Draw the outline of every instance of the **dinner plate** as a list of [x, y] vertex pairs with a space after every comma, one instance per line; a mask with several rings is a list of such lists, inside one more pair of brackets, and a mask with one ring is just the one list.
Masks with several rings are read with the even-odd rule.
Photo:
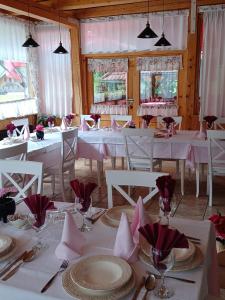
[[135, 277], [136, 276], [132, 275], [130, 280], [123, 286], [119, 289], [108, 292], [108, 294], [101, 295], [85, 294], [87, 293], [81, 291], [78, 286], [74, 283], [70, 275], [71, 273], [71, 269], [69, 269], [63, 273], [62, 279], [62, 283], [63, 287], [68, 294], [73, 297], [77, 299], [88, 300], [114, 300], [123, 299], [132, 291], [135, 286], [136, 282]]
[[11, 248], [13, 244], [13, 240], [10, 236], [4, 235], [0, 235], [0, 257], [3, 256], [8, 253], [10, 248]]
[[[196, 246], [196, 249], [194, 254], [192, 258], [188, 260], [184, 261], [174, 265], [170, 272], [179, 272], [186, 271], [194, 269], [198, 267], [202, 264], [204, 257], [202, 252], [200, 248]], [[148, 266], [152, 266], [152, 263], [150, 257], [149, 257], [142, 252], [144, 251], [140, 251], [139, 254], [139, 256], [140, 260]]]
[[134, 208], [131, 206], [128, 205], [124, 206], [116, 206], [110, 209], [105, 213], [105, 217], [109, 219], [110, 221], [111, 222], [117, 226], [119, 226], [119, 221], [120, 223], [121, 216], [123, 212], [126, 213], [128, 220], [131, 224], [134, 214]]
[[14, 255], [17, 250], [17, 246], [16, 241], [17, 240], [13, 239], [13, 243], [12, 243], [10, 248], [6, 251], [7, 252], [3, 254], [5, 255], [1, 255], [0, 258], [0, 262], [4, 261], [8, 259], [12, 256]]
[[[188, 239], [189, 248], [174, 248], [175, 262], [177, 263], [182, 262], [189, 259], [194, 255], [196, 248], [194, 244], [190, 241]], [[141, 238], [140, 243], [141, 249], [145, 255], [150, 256], [150, 252], [151, 246], [146, 240], [145, 238]]]
[[127, 283], [130, 279], [132, 275], [132, 270], [129, 264], [124, 260], [118, 257], [107, 255], [98, 255], [83, 259], [73, 266], [71, 268], [70, 275], [72, 280], [82, 292], [84, 292], [87, 294], [104, 294], [109, 292], [120, 288]]

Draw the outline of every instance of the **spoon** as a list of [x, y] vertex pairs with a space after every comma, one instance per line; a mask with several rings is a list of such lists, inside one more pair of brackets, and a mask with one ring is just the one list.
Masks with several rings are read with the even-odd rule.
[[150, 275], [146, 278], [145, 285], [145, 289], [146, 289], [145, 293], [143, 297], [143, 300], [146, 300], [147, 298], [147, 296], [148, 292], [149, 292], [155, 288], [156, 284], [156, 279], [154, 275], [152, 274]]

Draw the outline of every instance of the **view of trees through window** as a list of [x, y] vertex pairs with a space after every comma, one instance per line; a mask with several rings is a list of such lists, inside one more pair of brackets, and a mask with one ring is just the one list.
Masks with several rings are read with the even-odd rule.
[[28, 80], [27, 67], [26, 63], [22, 62], [7, 60], [0, 60], [0, 102], [5, 102], [18, 100], [27, 98], [28, 96]]
[[108, 101], [117, 100], [123, 100], [127, 98], [127, 73], [125, 72], [109, 72], [105, 73], [99, 72], [95, 72], [93, 73], [94, 95], [94, 103], [104, 102]]
[[157, 102], [161, 101], [168, 102], [174, 102], [177, 96], [178, 82], [178, 71], [162, 71], [158, 72], [146, 71], [141, 71], [140, 74], [140, 94], [141, 102]]

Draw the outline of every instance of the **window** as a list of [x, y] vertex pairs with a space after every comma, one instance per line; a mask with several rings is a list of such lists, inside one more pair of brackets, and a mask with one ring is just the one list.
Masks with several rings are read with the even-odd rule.
[[176, 101], [178, 88], [178, 71], [141, 71], [140, 74], [140, 95], [141, 101], [142, 103], [155, 102], [163, 102], [172, 103]]
[[0, 60], [0, 103], [3, 102], [7, 102], [24, 99], [28, 98], [29, 94], [28, 83], [28, 77], [27, 64], [23, 62], [8, 60]]
[[93, 73], [94, 95], [94, 103], [97, 103], [111, 101], [125, 100], [127, 97], [127, 73], [125, 72], [95, 72]]

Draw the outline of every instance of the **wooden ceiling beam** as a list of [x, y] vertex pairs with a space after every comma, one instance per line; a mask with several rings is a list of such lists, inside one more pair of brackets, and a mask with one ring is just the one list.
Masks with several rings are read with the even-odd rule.
[[[80, 10], [71, 10], [70, 15], [78, 19], [87, 18], [107, 16], [111, 16], [127, 14], [146, 13], [148, 9], [148, 6], [146, 1], [144, 2], [135, 3], [123, 5], [99, 7]], [[189, 9], [191, 5], [191, 4], [190, 0], [167, 0], [164, 9], [168, 11], [169, 10]], [[150, 2], [150, 12], [164, 11], [163, 10], [163, 1], [161, 0], [154, 0]], [[66, 12], [69, 13], [69, 11]]]
[[[47, 22], [58, 23], [59, 19], [58, 14], [57, 14], [55, 9], [49, 8], [45, 6], [38, 4], [39, 3], [30, 2], [30, 6], [29, 9], [30, 13], [30, 17], [39, 20]], [[0, 0], [0, 8], [18, 15], [28, 16], [28, 9], [27, 2], [24, 2], [20, 0]], [[65, 26], [71, 28], [75, 26], [76, 26], [75, 23], [68, 20], [67, 16], [65, 17], [63, 13], [60, 13], [60, 23]]]
[[65, 10], [67, 10], [85, 9], [97, 7], [105, 7], [109, 6], [120, 5], [136, 3], [143, 2], [143, 0], [64, 0], [60, 2], [60, 9]]

